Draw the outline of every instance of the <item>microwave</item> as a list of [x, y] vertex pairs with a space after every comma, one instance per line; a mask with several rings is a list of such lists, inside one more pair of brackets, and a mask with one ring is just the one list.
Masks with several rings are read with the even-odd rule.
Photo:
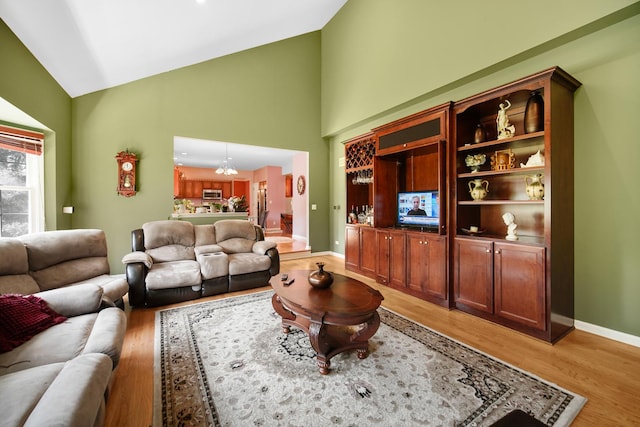
[[222, 190], [220, 189], [203, 189], [202, 198], [204, 200], [221, 200], [222, 198]]

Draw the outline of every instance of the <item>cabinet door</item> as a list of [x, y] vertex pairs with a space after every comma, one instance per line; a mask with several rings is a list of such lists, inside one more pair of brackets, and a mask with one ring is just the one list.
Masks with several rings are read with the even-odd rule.
[[359, 228], [356, 226], [347, 226], [345, 233], [345, 266], [347, 270], [354, 271], [359, 271], [359, 263], [360, 245]]
[[385, 230], [376, 230], [377, 259], [376, 270], [376, 282], [386, 285], [390, 284], [389, 283], [390, 255], [390, 248], [389, 231]]
[[423, 255], [423, 243], [422, 236], [418, 234], [412, 234], [408, 233], [406, 237], [407, 241], [407, 280], [406, 287], [415, 294], [416, 293], [423, 294], [423, 270], [427, 269], [425, 265], [427, 261]]
[[193, 181], [185, 181], [184, 192], [185, 198], [193, 198]]
[[406, 278], [406, 259], [405, 255], [406, 251], [405, 234], [403, 231], [391, 231], [389, 234], [389, 260], [388, 279], [390, 285], [396, 288], [401, 288], [405, 286]]
[[546, 310], [545, 291], [545, 248], [516, 245], [496, 242], [494, 248], [495, 269], [494, 274], [495, 300], [495, 314], [506, 319], [544, 331], [546, 327], [545, 317]]
[[423, 250], [425, 253], [425, 257], [428, 261], [426, 265], [427, 270], [423, 272], [426, 282], [424, 288], [428, 296], [443, 300], [448, 298], [447, 289], [446, 270], [447, 266], [446, 261], [446, 245], [445, 238], [428, 235], [424, 237]]
[[227, 199], [233, 196], [233, 194], [231, 194], [232, 187], [231, 182], [223, 182], [222, 184], [223, 198]]
[[198, 198], [202, 198], [203, 181], [194, 181], [193, 184], [193, 196], [191, 197]]
[[432, 299], [442, 300], [447, 298], [446, 283], [446, 250], [445, 239], [440, 237], [434, 236], [424, 233], [407, 233], [407, 288], [415, 294]]
[[362, 273], [368, 277], [375, 278], [376, 274], [376, 258], [377, 254], [376, 243], [376, 231], [374, 228], [366, 227], [360, 227], [360, 269]]
[[488, 241], [455, 238], [454, 243], [454, 298], [456, 306], [463, 306], [493, 314], [493, 243]]

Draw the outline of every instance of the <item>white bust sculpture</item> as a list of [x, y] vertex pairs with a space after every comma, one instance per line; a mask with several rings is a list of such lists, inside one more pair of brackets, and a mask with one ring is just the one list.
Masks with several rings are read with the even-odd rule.
[[502, 217], [504, 222], [507, 226], [507, 234], [505, 238], [512, 241], [518, 240], [517, 231], [517, 225], [515, 222], [515, 218], [513, 214], [507, 211]]

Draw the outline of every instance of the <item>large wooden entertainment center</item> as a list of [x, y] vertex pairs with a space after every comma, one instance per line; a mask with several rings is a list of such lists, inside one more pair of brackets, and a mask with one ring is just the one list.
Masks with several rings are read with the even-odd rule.
[[[348, 208], [370, 211], [364, 222], [346, 224], [345, 268], [372, 278], [378, 282], [448, 308], [456, 308], [553, 343], [572, 330], [574, 321], [573, 296], [574, 281], [573, 249], [573, 93], [581, 84], [560, 68], [555, 67], [459, 101], [443, 104], [384, 125], [345, 143], [345, 156]], [[430, 230], [398, 227], [398, 192], [437, 190], [439, 197], [439, 227]], [[513, 135], [498, 137], [496, 123], [501, 104], [506, 110]], [[467, 158], [475, 156], [486, 160], [473, 171], [466, 165]], [[470, 194], [475, 185], [488, 190], [485, 197], [474, 198]], [[515, 218], [514, 233], [506, 237], [510, 213]], [[535, 92], [542, 97], [544, 105], [532, 103]], [[535, 123], [534, 113], [541, 119]]]

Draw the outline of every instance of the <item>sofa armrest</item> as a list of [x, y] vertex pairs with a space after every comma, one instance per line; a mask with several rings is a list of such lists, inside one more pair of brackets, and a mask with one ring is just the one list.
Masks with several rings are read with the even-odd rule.
[[144, 263], [147, 268], [151, 268], [153, 264], [153, 259], [146, 253], [142, 251], [135, 251], [125, 255], [122, 259], [122, 263], [126, 265], [133, 263]]
[[260, 255], [265, 255], [269, 249], [276, 248], [277, 245], [276, 242], [270, 241], [266, 241], [262, 240], [264, 241], [257, 241], [253, 244], [252, 251], [254, 253]]
[[46, 390], [26, 421], [23, 426], [61, 425], [68, 426], [90, 426], [102, 424], [104, 415], [104, 402], [112, 371], [112, 362], [105, 354], [89, 354], [79, 356], [66, 363], [64, 367]]
[[95, 321], [93, 327], [82, 352], [83, 354], [96, 353], [106, 354], [111, 358], [114, 370], [117, 366], [120, 359], [126, 328], [127, 321], [125, 313], [117, 307], [107, 308], [101, 311]]
[[280, 270], [280, 262], [279, 253], [277, 249], [278, 248], [271, 248], [266, 251], [266, 255], [271, 259], [271, 264], [269, 270], [270, 275], [273, 276], [279, 274]]
[[66, 317], [72, 317], [100, 311], [103, 294], [103, 290], [100, 286], [88, 284], [80, 285], [54, 289], [37, 293], [35, 295], [45, 300], [49, 307], [58, 313]]
[[128, 299], [130, 305], [134, 307], [139, 306], [144, 306], [145, 301], [146, 283], [145, 285], [148, 269], [145, 264], [141, 262], [133, 263], [126, 264], [125, 271], [126, 280], [129, 286]]

